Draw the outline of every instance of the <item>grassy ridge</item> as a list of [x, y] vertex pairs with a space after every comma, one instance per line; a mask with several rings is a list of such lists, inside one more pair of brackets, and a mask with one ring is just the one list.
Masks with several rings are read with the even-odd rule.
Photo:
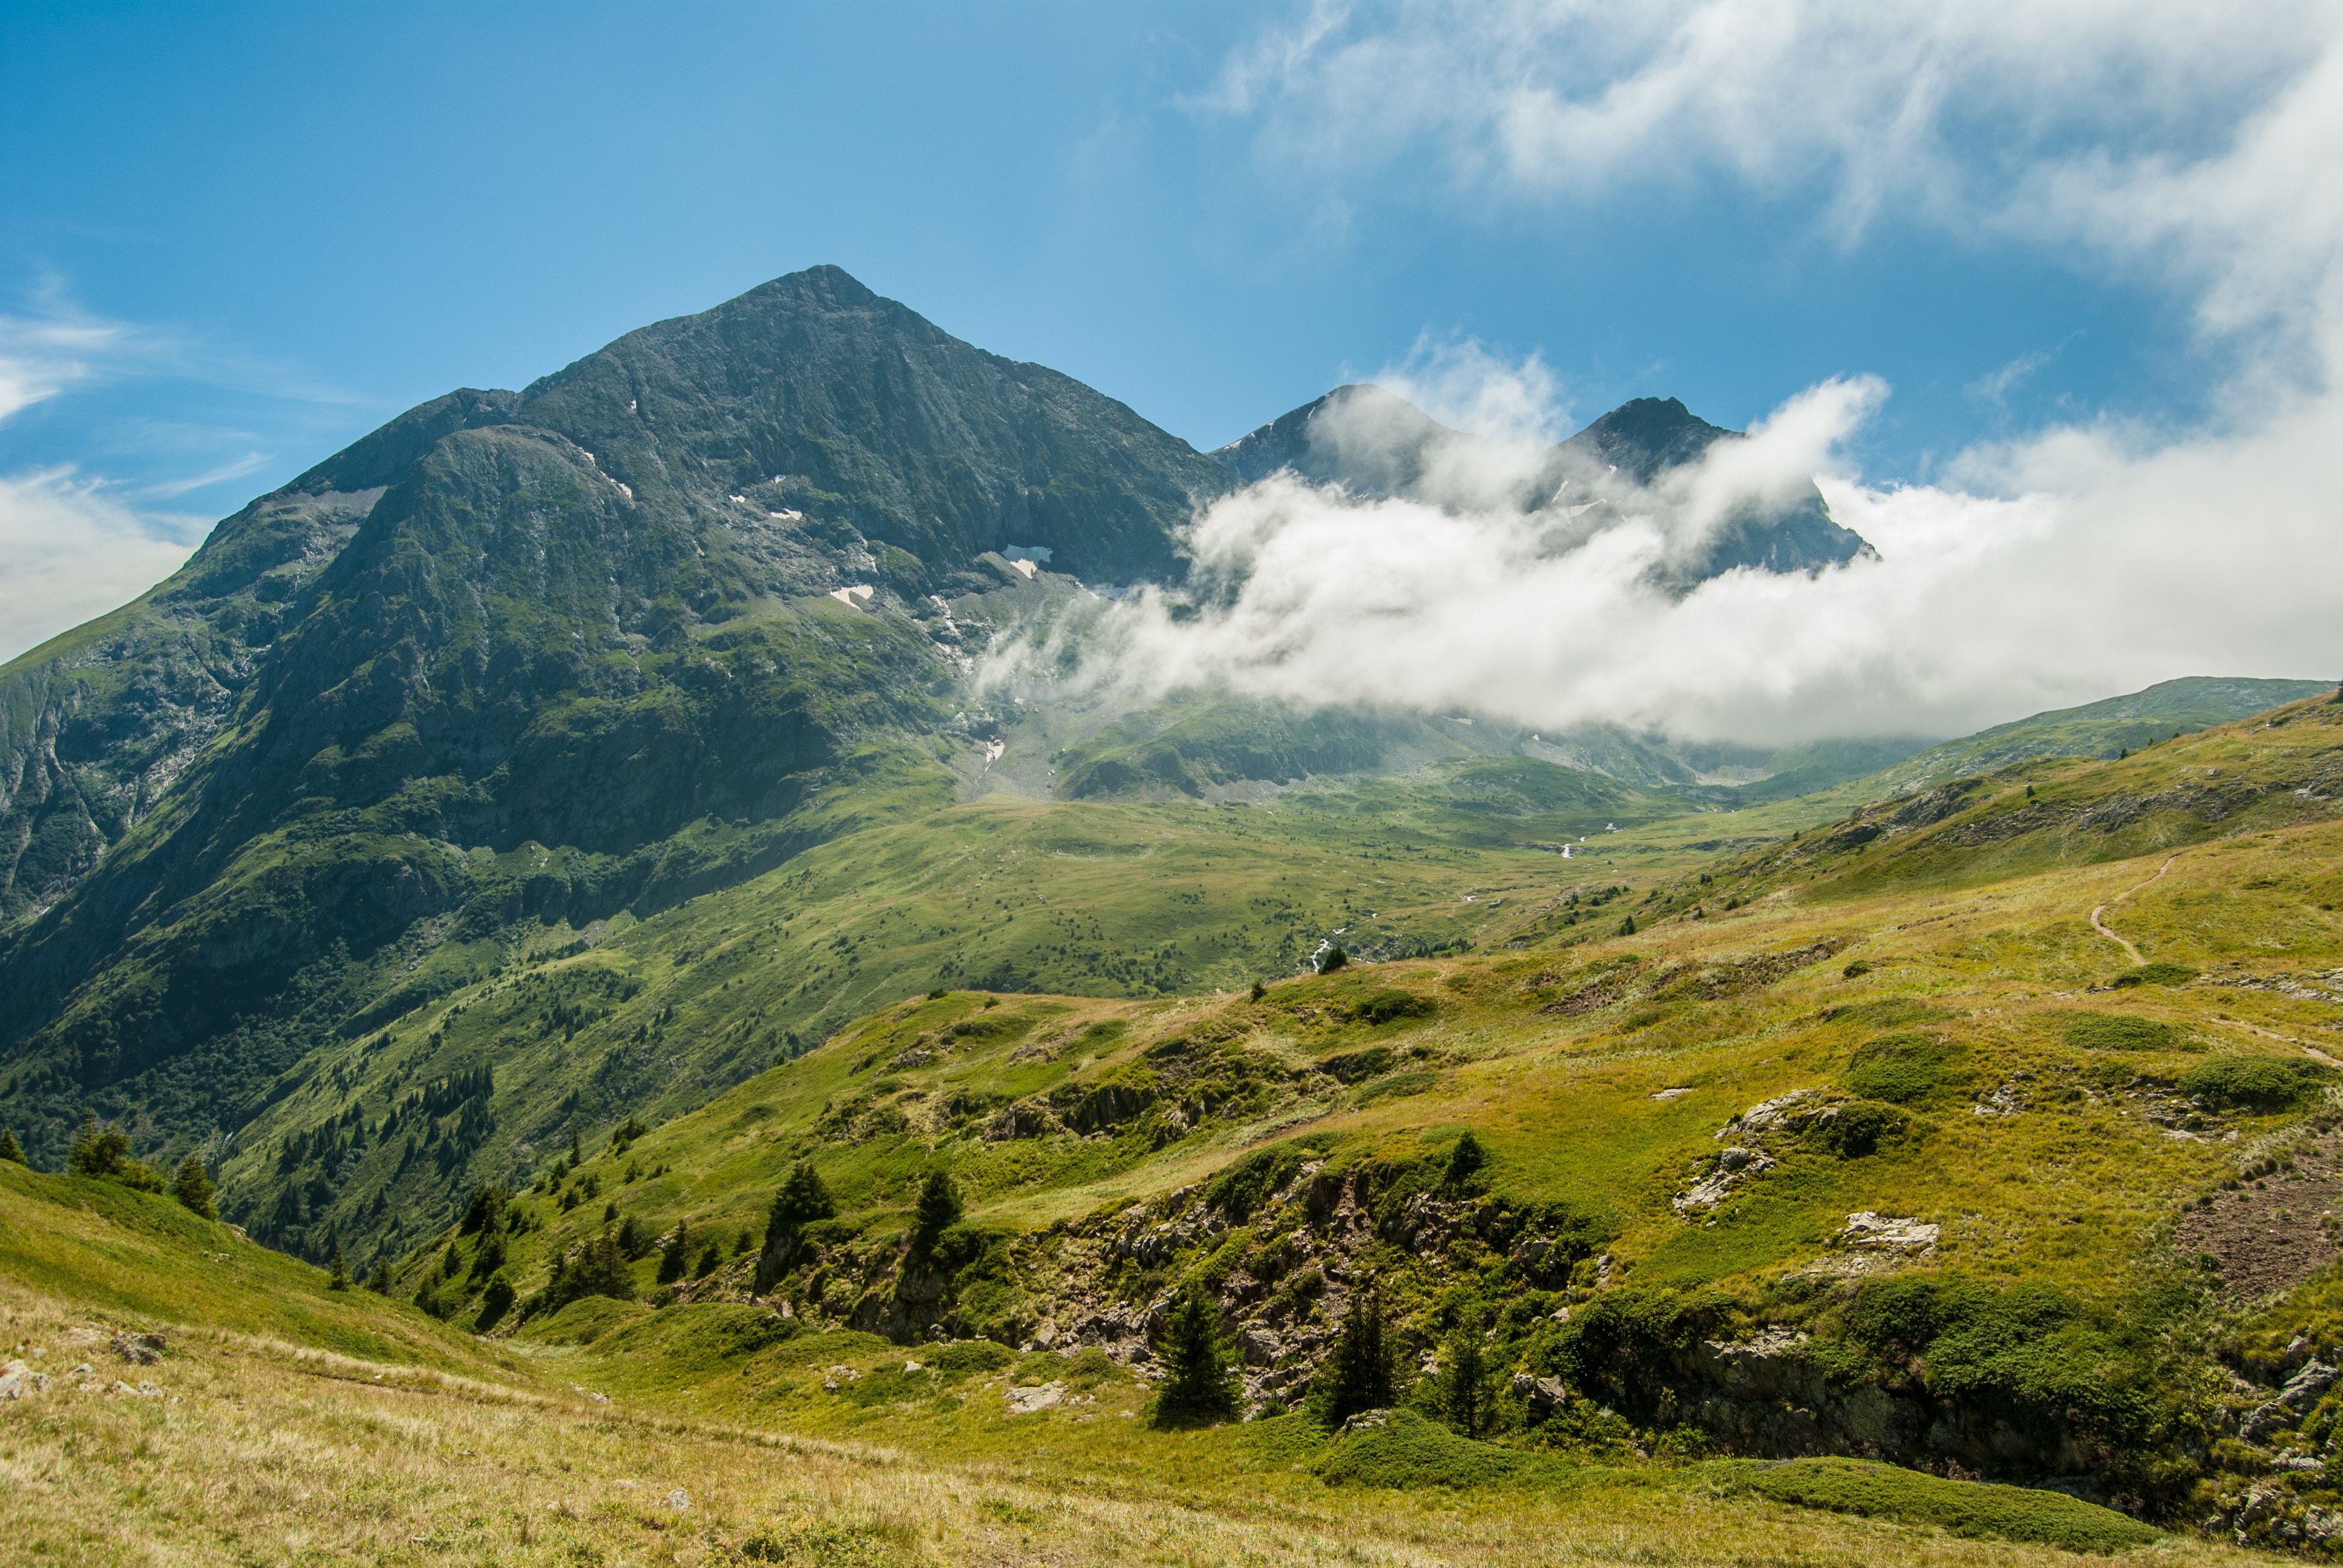
[[[1203, 1563], [1338, 1564], [1367, 1555], [1505, 1564], [1615, 1562], [1623, 1549], [1697, 1564], [1767, 1560], [2047, 1563], [2063, 1560], [2036, 1531], [2002, 1529], [2001, 1490], [1927, 1480], [1931, 1517], [1874, 1504], [1870, 1518], [1771, 1500], [1757, 1487], [1721, 1484], [1715, 1467], [1533, 1462], [1544, 1480], [1520, 1485], [1521, 1454], [1447, 1438], [1493, 1461], [1447, 1488], [1411, 1470], [1403, 1493], [1382, 1489], [1372, 1473], [1382, 1434], [1331, 1440], [1292, 1418], [1201, 1432], [1153, 1433], [1131, 1417], [1142, 1393], [1124, 1373], [1054, 1358], [929, 1352], [920, 1372], [904, 1372], [904, 1352], [846, 1332], [805, 1334], [743, 1354], [719, 1351], [725, 1308], [676, 1307], [578, 1347], [550, 1335], [493, 1351], [364, 1292], [330, 1300], [317, 1274], [210, 1280], [210, 1249], [156, 1197], [0, 1179], [0, 1231], [17, 1250], [0, 1285], [0, 1313], [17, 1352], [51, 1374], [47, 1387], [0, 1405], [13, 1540], [30, 1561], [155, 1557], [196, 1563], [355, 1556], [391, 1563], [484, 1559], [528, 1565], [628, 1559], [909, 1564], [995, 1561], [1003, 1551], [1066, 1562], [1121, 1560], [1135, 1550]], [[140, 1304], [27, 1282], [12, 1266], [21, 1253], [134, 1247], [155, 1296]], [[297, 1320], [270, 1318], [288, 1292], [414, 1354], [378, 1360], [327, 1349]], [[1082, 1402], [1017, 1416], [1001, 1392], [1049, 1373]], [[161, 1361], [134, 1368], [106, 1348], [117, 1332], [160, 1333]], [[828, 1402], [812, 1423], [770, 1396], [792, 1382]], [[2231, 1550], [2180, 1540], [2163, 1547], [2175, 1562], [2243, 1560]], [[1411, 1451], [1444, 1435], [1402, 1412], [1393, 1431]], [[840, 1362], [854, 1363], [843, 1394], [820, 1392]], [[153, 1395], [113, 1391], [121, 1378]]]

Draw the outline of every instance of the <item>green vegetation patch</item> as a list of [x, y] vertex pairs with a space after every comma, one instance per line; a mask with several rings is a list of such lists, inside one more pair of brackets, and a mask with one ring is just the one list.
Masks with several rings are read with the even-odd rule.
[[2167, 1023], [2120, 1014], [2089, 1012], [2066, 1014], [2061, 1026], [2066, 1044], [2081, 1049], [2103, 1050], [2152, 1051], [2187, 1049], [2181, 1030]]
[[2197, 977], [2199, 970], [2182, 965], [2160, 961], [2147, 964], [2120, 974], [2110, 982], [2113, 989], [2126, 989], [2149, 985], [2163, 986], [2184, 986]]
[[2315, 1062], [2274, 1058], [2224, 1055], [2214, 1057], [2190, 1067], [2177, 1084], [2183, 1096], [2201, 1100], [2208, 1109], [2273, 1112], [2287, 1110], [2316, 1096], [2334, 1076], [2333, 1070]]
[[1936, 1099], [1966, 1085], [1968, 1076], [1956, 1068], [1957, 1049], [1936, 1036], [1910, 1031], [1880, 1036], [1855, 1050], [1844, 1081], [1851, 1092], [1869, 1100], [1901, 1104], [1919, 1103]]
[[1388, 1411], [1383, 1424], [1345, 1433], [1314, 1469], [1328, 1484], [1403, 1489], [1438, 1487], [1461, 1490], [1499, 1485], [1523, 1480], [1539, 1466], [1533, 1455], [1466, 1438], [1409, 1410]]
[[2109, 1553], [2155, 1543], [2162, 1533], [2123, 1513], [2057, 1493], [1976, 1482], [1948, 1480], [1890, 1465], [1835, 1458], [1809, 1458], [1736, 1466], [1728, 1483], [1776, 1502], [1801, 1507], [1936, 1526], [1958, 1535], [2046, 1544], [2074, 1552]]

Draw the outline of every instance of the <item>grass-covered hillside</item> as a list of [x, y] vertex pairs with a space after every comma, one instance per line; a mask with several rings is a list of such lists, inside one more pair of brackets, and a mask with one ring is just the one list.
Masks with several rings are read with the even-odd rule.
[[[897, 1001], [686, 1117], [555, 1151], [459, 1231], [417, 1247], [385, 1283], [481, 1331], [638, 1362], [707, 1311], [759, 1297], [798, 1333], [870, 1333], [892, 1345], [968, 1338], [1144, 1364], [1161, 1309], [1181, 1289], [1209, 1291], [1244, 1346], [1248, 1398], [1262, 1411], [1301, 1401], [1360, 1282], [1383, 1281], [1413, 1363], [1469, 1326], [1506, 1376], [1502, 1436], [1527, 1452], [1849, 1454], [2071, 1484], [2160, 1517], [2231, 1516], [2273, 1472], [2295, 1477], [2288, 1508], [2328, 1507], [2323, 1468], [2285, 1468], [2287, 1445], [2324, 1441], [2318, 1389], [2276, 1426], [2254, 1414], [2307, 1359], [2343, 1352], [2324, 1295], [2343, 1184], [2336, 1054], [2343, 1054], [2343, 825], [2334, 819], [2343, 710], [2308, 703], [2114, 763], [2060, 763], [1955, 792], [1937, 819], [1855, 843], [1809, 834], [1627, 896], [1541, 899], [1481, 953], [1362, 964], [1266, 988], [1141, 1001], [947, 988]], [[820, 1425], [856, 1405], [817, 1380], [749, 1373], [736, 1408]], [[799, 1161], [819, 1172], [838, 1212], [769, 1250], [767, 1206]], [[622, 1240], [623, 1278], [578, 1298], [578, 1261]], [[930, 1173], [949, 1172], [965, 1209], [940, 1226], [916, 1206]]]
[[287, 1563], [350, 1559], [386, 1563], [798, 1563], [837, 1567], [1126, 1560], [1134, 1553], [1200, 1564], [1490, 1563], [1833, 1562], [2046, 1563], [2147, 1546], [2161, 1563], [2242, 1561], [2236, 1550], [2171, 1534], [2070, 1497], [1845, 1462], [1659, 1461], [1470, 1442], [1407, 1411], [1352, 1434], [1328, 1434], [1296, 1415], [1200, 1431], [1155, 1431], [1144, 1418], [1145, 1382], [1095, 1350], [1061, 1357], [966, 1341], [913, 1350], [743, 1305], [683, 1304], [609, 1324], [577, 1309], [537, 1332], [488, 1340], [266, 1251], [158, 1196], [97, 1181], [35, 1175], [0, 1161], [0, 1308], [8, 1346], [0, 1388], [0, 1463], [6, 1476], [11, 1556], [28, 1562]]
[[[2315, 1547], [2343, 1509], [2328, 1462], [2343, 1343], [2336, 1258], [2343, 1191], [2342, 706], [2311, 701], [2109, 762], [2048, 760], [1769, 837], [1765, 808], [1706, 852], [1673, 820], [1587, 839], [1636, 878], [1555, 881], [1559, 855], [1524, 849], [1519, 884], [1459, 888], [1393, 798], [1357, 817], [1395, 825], [1390, 844], [1344, 826], [1356, 791], [1190, 811], [1220, 833], [1116, 856], [1108, 825], [1163, 822], [1165, 808], [1000, 802], [940, 814], [955, 834], [985, 825], [928, 988], [892, 984], [853, 1022], [679, 1115], [662, 1114], [660, 1062], [824, 954], [821, 985], [856, 985], [855, 945], [808, 921], [822, 856], [840, 853], [828, 910], [925, 933], [950, 913], [901, 869], [842, 839], [769, 883], [770, 910], [700, 946], [622, 926], [535, 955], [278, 1101], [287, 1133], [241, 1147], [294, 1192], [397, 1191], [467, 1138], [509, 1139], [475, 1069], [396, 1079], [405, 1051], [497, 1048], [612, 1095], [587, 1130], [500, 1144], [515, 1172], [343, 1290], [155, 1194], [0, 1164], [7, 1306], [53, 1381], [4, 1416], [45, 1540], [86, 1529], [56, 1489], [70, 1454], [173, 1454], [168, 1489], [106, 1458], [86, 1478], [157, 1539], [287, 1528], [216, 1477], [275, 1445], [287, 1493], [367, 1479], [367, 1508], [327, 1511], [279, 1550], [494, 1552], [508, 1562], [649, 1553], [848, 1562], [1101, 1556], [1111, 1539], [1197, 1559], [2018, 1560], [2070, 1550], [2221, 1554], [2212, 1539]], [[1046, 861], [1100, 909], [1144, 878], [1151, 904], [1242, 934], [1312, 833], [1374, 894], [1338, 918], [1471, 945], [1248, 985], [1115, 996], [1033, 980], [1014, 991], [944, 977], [1017, 941], [1080, 979], [1091, 951], [1054, 902], [1009, 898], [1006, 868]], [[1158, 1432], [1149, 1419], [1171, 1305], [1207, 1301], [1242, 1367], [1243, 1422]], [[1373, 1283], [1395, 1348], [1394, 1413], [1336, 1430], [1312, 1414], [1342, 1322]], [[1484, 1367], [1473, 1436], [1458, 1431], [1444, 1373], [1469, 1337]], [[161, 1328], [165, 1360], [96, 1375], [114, 1334]], [[1101, 826], [1086, 848], [1052, 838], [1073, 810]], [[1241, 854], [1260, 822], [1282, 823], [1272, 854]]]

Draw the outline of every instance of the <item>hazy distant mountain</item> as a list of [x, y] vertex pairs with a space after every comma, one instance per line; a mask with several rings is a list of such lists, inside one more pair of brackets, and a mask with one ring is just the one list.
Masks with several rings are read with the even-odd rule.
[[[1628, 487], [1648, 487], [1672, 469], [1697, 461], [1717, 442], [1744, 436], [1699, 419], [1677, 399], [1639, 398], [1606, 414], [1523, 467], [1493, 441], [1449, 428], [1383, 387], [1364, 384], [1342, 387], [1211, 453], [1211, 457], [1247, 484], [1284, 469], [1315, 484], [1338, 484], [1355, 497], [1395, 496], [1439, 503], [1453, 501], [1470, 478], [1494, 475], [1497, 482], [1474, 498], [1503, 501], [1528, 514], [1567, 505], [1589, 533], [1610, 524]], [[1781, 572], [1812, 572], [1872, 552], [1863, 538], [1834, 522], [1819, 489], [1805, 479], [1785, 493], [1749, 497], [1730, 511], [1693, 559], [1671, 566], [1664, 575], [1680, 588], [1741, 566]]]

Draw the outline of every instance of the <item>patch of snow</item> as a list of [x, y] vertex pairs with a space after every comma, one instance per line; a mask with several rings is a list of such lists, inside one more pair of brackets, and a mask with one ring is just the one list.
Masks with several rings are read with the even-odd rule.
[[1011, 566], [1024, 576], [1029, 581], [1036, 576], [1037, 567], [1033, 561], [1026, 559], [1017, 559], [1010, 562]]
[[873, 597], [874, 589], [871, 585], [862, 584], [845, 587], [831, 590], [828, 596], [852, 608], [867, 602]]

